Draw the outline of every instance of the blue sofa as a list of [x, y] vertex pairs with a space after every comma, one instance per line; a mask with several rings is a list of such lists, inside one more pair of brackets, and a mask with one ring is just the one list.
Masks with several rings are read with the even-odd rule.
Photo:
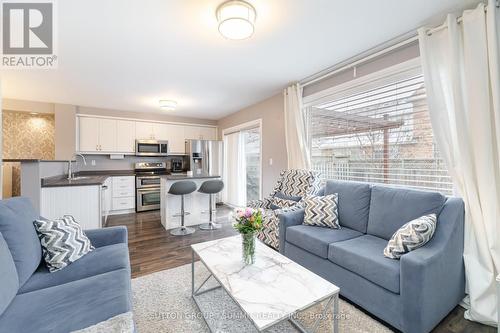
[[74, 330], [82, 329], [131, 310], [131, 291], [130, 266], [127, 243], [127, 231], [125, 227], [118, 227], [84, 231], [96, 249], [60, 271], [50, 273], [43, 262], [40, 243], [32, 222], [39, 217], [27, 198], [14, 198], [0, 201], [0, 332], [70, 332]]
[[[464, 297], [465, 281], [463, 258], [464, 226], [464, 202], [458, 198], [444, 196], [439, 193], [389, 187], [353, 182], [329, 181], [321, 192], [325, 194], [339, 193], [338, 212], [341, 229], [333, 229], [303, 225], [304, 209], [280, 215], [279, 240], [281, 253], [340, 287], [341, 295], [403, 332], [412, 333], [430, 332]], [[393, 233], [408, 221], [430, 213], [438, 214], [437, 229], [432, 239], [424, 246], [402, 256], [400, 260], [389, 259], [383, 256], [383, 250]]]

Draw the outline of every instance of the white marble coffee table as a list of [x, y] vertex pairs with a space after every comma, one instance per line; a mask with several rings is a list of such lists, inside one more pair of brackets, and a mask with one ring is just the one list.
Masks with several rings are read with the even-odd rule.
[[[321, 302], [326, 301], [322, 314], [316, 320], [310, 332], [315, 332], [328, 310], [333, 304], [333, 321], [334, 333], [338, 332], [338, 304], [339, 288], [326, 280], [322, 278], [258, 241], [256, 245], [256, 261], [254, 265], [245, 266], [242, 261], [241, 237], [240, 235], [192, 245], [192, 296], [197, 306], [201, 309], [197, 295], [222, 287], [241, 309], [250, 320], [258, 331], [262, 331], [285, 320], [290, 320], [295, 327], [302, 332], [308, 331], [291, 316], [297, 313], [307, 309]], [[195, 277], [194, 270], [195, 254], [211, 273], [200, 286], [195, 288]], [[204, 285], [212, 276], [216, 279], [219, 286], [212, 288], [201, 290]], [[207, 326], [212, 329], [207, 321]]]

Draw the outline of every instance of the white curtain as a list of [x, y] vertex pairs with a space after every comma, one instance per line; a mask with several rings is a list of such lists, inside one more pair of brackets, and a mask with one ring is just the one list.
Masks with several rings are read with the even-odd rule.
[[468, 297], [465, 301], [471, 305], [464, 316], [468, 319], [494, 325], [497, 319], [497, 304], [495, 288], [495, 276], [499, 273], [500, 263], [500, 86], [500, 34], [499, 9], [495, 7], [494, 1], [490, 0], [486, 13], [484, 4], [480, 4], [476, 9], [463, 12], [463, 21], [458, 23], [456, 15], [449, 15], [442, 29], [435, 31], [430, 35], [427, 29], [419, 29], [419, 36], [421, 56], [431, 120], [435, 138], [459, 193], [465, 202], [466, 209], [464, 253]]
[[284, 110], [285, 126], [286, 144], [288, 160], [288, 169], [310, 169], [311, 166], [306, 134], [305, 123], [302, 108], [302, 89], [298, 83], [286, 88], [283, 93], [284, 97]]
[[222, 198], [224, 202], [232, 206], [241, 207], [246, 205], [246, 165], [245, 152], [244, 137], [241, 132], [236, 132], [224, 136], [224, 163], [223, 176], [225, 187], [222, 193]]

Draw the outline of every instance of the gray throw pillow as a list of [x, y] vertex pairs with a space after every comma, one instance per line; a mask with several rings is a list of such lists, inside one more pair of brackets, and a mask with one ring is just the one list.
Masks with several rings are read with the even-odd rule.
[[436, 228], [437, 219], [436, 214], [430, 214], [418, 218], [405, 224], [394, 233], [384, 250], [384, 256], [393, 259], [398, 259], [403, 255], [425, 245], [432, 237]]
[[34, 225], [39, 237], [42, 248], [42, 253], [47, 266], [50, 272], [55, 272], [63, 268], [82, 257], [86, 254], [94, 249], [90, 241], [84, 233], [80, 225], [76, 222], [72, 216], [64, 216], [63, 218], [55, 220], [38, 220], [34, 221]]
[[305, 212], [303, 225], [310, 225], [333, 228], [334, 229], [339, 229], [340, 227], [338, 216], [338, 193], [328, 195], [324, 196], [309, 196], [304, 199]]

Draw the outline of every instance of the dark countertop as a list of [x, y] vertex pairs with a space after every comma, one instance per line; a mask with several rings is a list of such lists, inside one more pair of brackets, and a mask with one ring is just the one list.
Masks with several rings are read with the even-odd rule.
[[60, 176], [50, 177], [42, 179], [41, 184], [41, 188], [48, 187], [55, 187], [78, 186], [88, 186], [103, 185], [106, 180], [110, 177], [110, 175], [106, 175], [84, 176], [80, 175], [80, 177], [86, 177], [81, 179], [69, 180], [67, 179], [67, 175]]
[[68, 180], [66, 175], [51, 177], [46, 178], [42, 179], [41, 187], [54, 187], [77, 186], [88, 186], [103, 185], [108, 178], [114, 176], [135, 176], [135, 170], [100, 170], [98, 171], [85, 171], [77, 172], [74, 176], [81, 177], [85, 177], [85, 178], [73, 180]]
[[[72, 180], [68, 180], [66, 175], [44, 178], [41, 181], [41, 187], [54, 187], [77, 186], [90, 186], [103, 185], [109, 177], [118, 176], [135, 176], [135, 170], [100, 170], [98, 171], [83, 171], [75, 173], [75, 177], [86, 177], [80, 179]], [[168, 180], [206, 179], [221, 178], [219, 175], [210, 175], [204, 174], [189, 176], [184, 173], [177, 174], [161, 175]]]
[[[14, 162], [27, 163], [50, 162], [68, 162], [68, 160], [52, 160], [34, 159], [3, 159], [2, 162]], [[74, 163], [74, 160], [73, 161]]]
[[177, 180], [196, 179], [202, 179], [217, 178], [221, 178], [221, 176], [217, 175], [207, 175], [205, 174], [188, 176], [187, 174], [170, 174], [170, 175], [163, 176], [168, 180]]
[[136, 173], [135, 170], [98, 170], [94, 171], [81, 171], [77, 173], [78, 175], [83, 176], [135, 176]]

